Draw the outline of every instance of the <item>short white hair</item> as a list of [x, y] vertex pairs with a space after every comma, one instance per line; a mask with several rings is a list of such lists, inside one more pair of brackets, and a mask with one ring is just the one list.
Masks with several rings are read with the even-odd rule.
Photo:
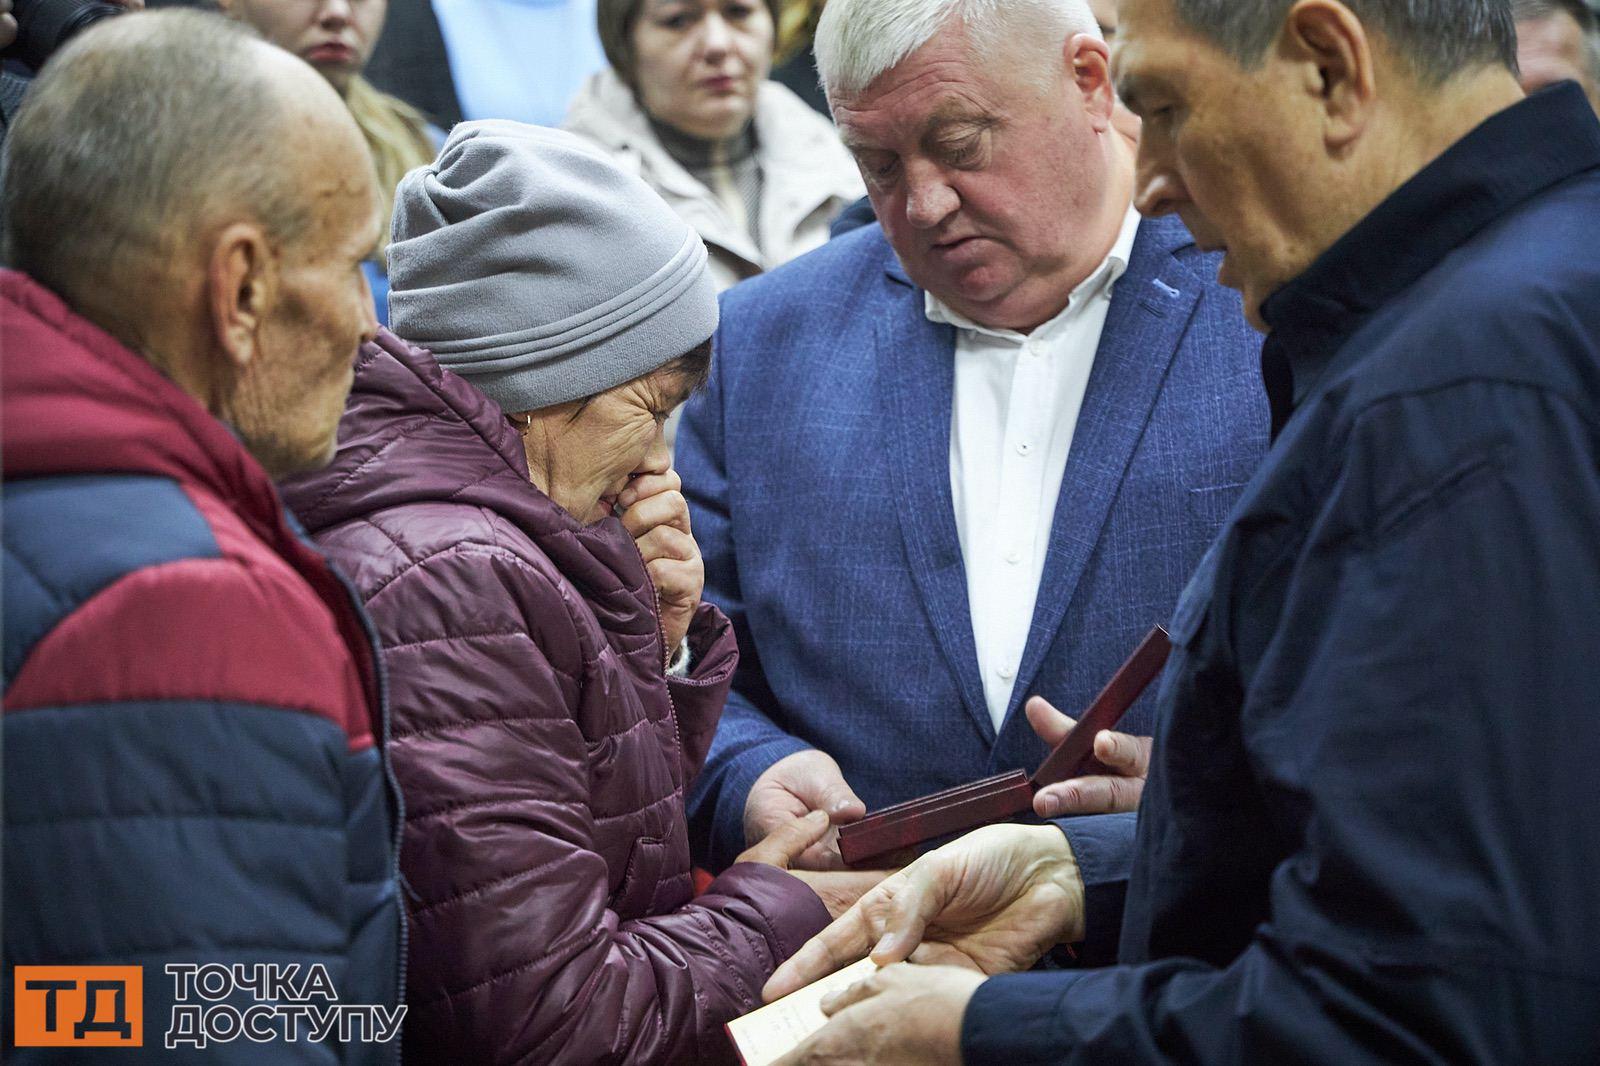
[[1102, 35], [1086, 0], [827, 0], [815, 35], [814, 50], [820, 77], [829, 101], [855, 96], [922, 47], [947, 26], [959, 22], [966, 28], [979, 59], [991, 61], [1006, 54], [1005, 49], [1017, 51], [1048, 45], [1059, 51], [1072, 36], [1083, 32], [1100, 39]]

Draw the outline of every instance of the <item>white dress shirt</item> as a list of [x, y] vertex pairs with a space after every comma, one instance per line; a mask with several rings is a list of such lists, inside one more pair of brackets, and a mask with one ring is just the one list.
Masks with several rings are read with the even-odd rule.
[[1029, 632], [1050, 539], [1056, 505], [1079, 414], [1115, 285], [1126, 269], [1140, 218], [1131, 207], [1108, 258], [1072, 292], [1066, 309], [1028, 334], [985, 328], [954, 312], [931, 294], [926, 294], [926, 317], [957, 327], [950, 455], [951, 484], [978, 660], [988, 709], [997, 733], [1006, 714]]

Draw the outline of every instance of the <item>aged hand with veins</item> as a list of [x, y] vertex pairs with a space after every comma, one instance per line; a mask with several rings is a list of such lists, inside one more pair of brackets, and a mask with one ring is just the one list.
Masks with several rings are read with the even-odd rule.
[[982, 828], [926, 855], [879, 884], [781, 966], [762, 991], [767, 1002], [780, 998], [870, 954], [882, 966], [908, 959], [918, 962], [955, 965], [990, 975], [1027, 969], [1054, 946], [1082, 939], [1084, 888], [1073, 852], [1057, 827], [1001, 825]]
[[824, 999], [821, 1007], [831, 1021], [775, 1066], [842, 1066], [857, 1063], [876, 1066], [961, 1066], [960, 1036], [966, 1007], [984, 976], [969, 970], [940, 966], [898, 964], [886, 968], [871, 977]]

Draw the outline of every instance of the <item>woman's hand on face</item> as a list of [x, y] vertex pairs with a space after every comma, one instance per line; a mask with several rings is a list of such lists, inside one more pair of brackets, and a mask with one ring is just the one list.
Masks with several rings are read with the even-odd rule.
[[660, 474], [646, 474], [635, 478], [617, 498], [617, 505], [623, 509], [622, 521], [629, 534], [634, 537], [659, 596], [661, 620], [666, 640], [668, 657], [673, 656], [687, 633], [701, 599], [704, 583], [704, 563], [691, 533], [689, 513], [678, 474], [670, 469]]

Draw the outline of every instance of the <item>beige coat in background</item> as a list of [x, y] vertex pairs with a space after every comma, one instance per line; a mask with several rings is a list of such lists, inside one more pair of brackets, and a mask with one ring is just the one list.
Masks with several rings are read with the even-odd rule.
[[830, 123], [784, 86], [768, 81], [759, 90], [755, 118], [758, 158], [764, 180], [759, 222], [760, 250], [744, 227], [736, 223], [711, 191], [666, 152], [628, 87], [609, 69], [591, 77], [573, 101], [563, 127], [602, 146], [621, 167], [637, 174], [658, 192], [705, 240], [719, 290], [778, 266], [827, 242], [831, 220], [865, 193], [857, 168]]

